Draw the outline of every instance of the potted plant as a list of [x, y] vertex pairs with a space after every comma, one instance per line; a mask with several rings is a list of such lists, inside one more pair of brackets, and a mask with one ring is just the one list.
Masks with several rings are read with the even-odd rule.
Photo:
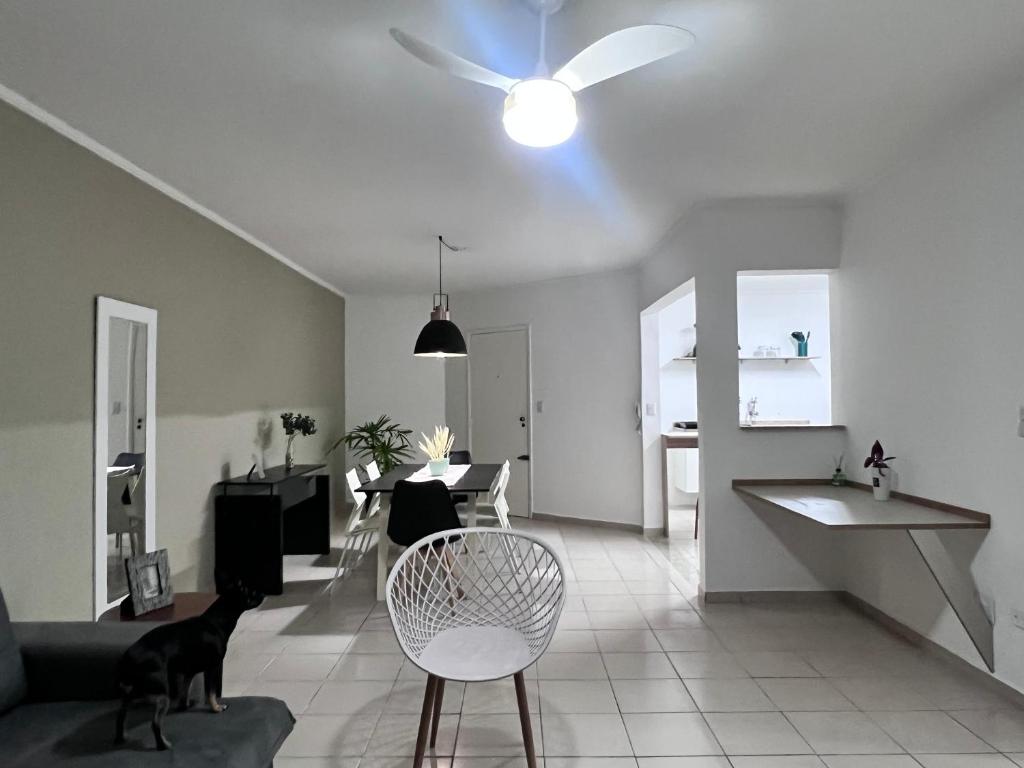
[[449, 455], [455, 439], [448, 427], [436, 426], [432, 437], [428, 437], [421, 432], [423, 439], [419, 444], [419, 448], [427, 455], [430, 474], [434, 476], [441, 476], [449, 469]]
[[888, 462], [894, 459], [894, 456], [886, 456], [880, 443], [877, 439], [873, 445], [869, 456], [865, 459], [864, 468], [871, 468], [872, 488], [875, 499], [881, 501], [889, 500], [891, 491], [891, 472]]
[[846, 485], [847, 477], [844, 471], [844, 454], [841, 454], [837, 457], [833, 457], [833, 463], [835, 468], [831, 480], [831, 485], [839, 487]]
[[382, 473], [386, 473], [406, 459], [412, 458], [409, 436], [413, 430], [403, 428], [386, 415], [382, 415], [377, 419], [355, 427], [332, 444], [326, 451], [327, 456], [343, 443], [359, 458], [376, 461]]
[[308, 436], [316, 433], [315, 421], [313, 417], [287, 412], [281, 414], [282, 423], [287, 439], [285, 458], [285, 466], [286, 472], [291, 470], [294, 466], [293, 447], [293, 441], [297, 435]]

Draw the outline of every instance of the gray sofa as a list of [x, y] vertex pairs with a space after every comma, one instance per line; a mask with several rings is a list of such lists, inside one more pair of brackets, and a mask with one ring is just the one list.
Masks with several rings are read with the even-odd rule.
[[114, 668], [124, 650], [154, 624], [134, 623], [11, 623], [0, 591], [0, 764], [6, 768], [46, 768], [50, 766], [73, 766], [77, 768], [169, 766], [224, 768], [267, 768], [295, 723], [285, 703], [266, 697], [228, 698], [229, 708], [218, 715], [199, 708], [183, 713], [170, 713], [164, 720], [164, 733], [174, 746], [171, 751], [157, 752], [149, 723], [151, 710], [144, 704], [129, 714], [126, 744], [113, 746], [118, 696]]

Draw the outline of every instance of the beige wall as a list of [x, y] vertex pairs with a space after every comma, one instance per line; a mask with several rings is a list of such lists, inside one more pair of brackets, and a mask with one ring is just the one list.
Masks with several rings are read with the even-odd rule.
[[[157, 544], [169, 549], [175, 589], [188, 590], [211, 584], [213, 564], [212, 484], [223, 476], [248, 471], [259, 417], [289, 409], [317, 416], [321, 433], [296, 444], [298, 461], [318, 460], [324, 442], [342, 429], [344, 396], [344, 300], [301, 276], [245, 242], [6, 105], [0, 103], [0, 581], [14, 618], [89, 619], [92, 613], [93, 569], [92, 458], [95, 296], [102, 295], [156, 308], [159, 313], [157, 377]], [[284, 448], [281, 430], [276, 429], [266, 463], [281, 463]]]

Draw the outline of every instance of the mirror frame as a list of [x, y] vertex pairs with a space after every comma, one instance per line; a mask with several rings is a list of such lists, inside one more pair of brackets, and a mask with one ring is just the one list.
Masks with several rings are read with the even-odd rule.
[[96, 303], [95, 366], [94, 447], [94, 598], [93, 611], [95, 619], [121, 601], [107, 602], [107, 500], [108, 422], [107, 418], [109, 383], [110, 320], [117, 318], [145, 324], [147, 329], [146, 390], [147, 417], [145, 445], [146, 453], [145, 503], [145, 551], [153, 551], [156, 547], [156, 370], [157, 348], [157, 310], [97, 295]]

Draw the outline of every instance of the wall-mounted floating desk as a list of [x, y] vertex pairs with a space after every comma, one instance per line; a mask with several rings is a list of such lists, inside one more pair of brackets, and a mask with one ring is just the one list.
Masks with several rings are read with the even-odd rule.
[[956, 564], [939, 535], [940, 531], [963, 530], [988, 530], [992, 520], [987, 514], [922, 498], [894, 492], [890, 501], [876, 502], [868, 487], [858, 484], [835, 487], [825, 480], [733, 480], [733, 489], [747, 500], [795, 515], [833, 530], [886, 530], [906, 532], [989, 669], [994, 671], [993, 628], [978, 599], [971, 577]]

